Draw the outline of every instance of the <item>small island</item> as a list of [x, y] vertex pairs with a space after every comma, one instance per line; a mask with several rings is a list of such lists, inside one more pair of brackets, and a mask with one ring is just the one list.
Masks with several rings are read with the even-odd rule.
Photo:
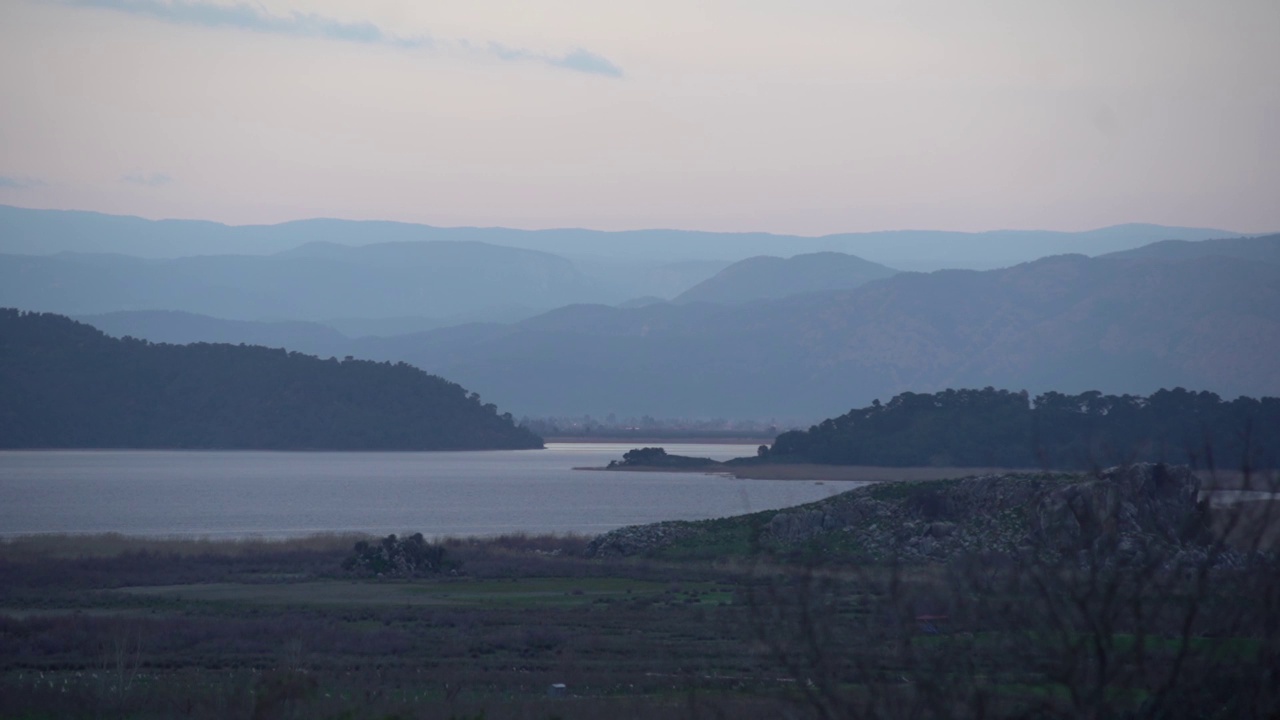
[[695, 469], [699, 470], [718, 467], [724, 464], [707, 458], [668, 454], [663, 447], [645, 447], [631, 450], [625, 453], [621, 461], [614, 460], [610, 462], [606, 469], [614, 470], [661, 469]]
[[891, 481], [926, 481], [980, 474], [994, 474], [1010, 471], [1004, 468], [910, 467], [906, 468], [818, 464], [810, 462], [769, 462], [765, 459], [768, 453], [768, 446], [761, 446], [756, 457], [744, 457], [721, 461], [705, 458], [670, 454], [662, 447], [646, 447], [633, 449], [625, 453], [622, 460], [614, 460], [604, 467], [578, 467], [574, 470], [637, 472], [697, 472], [731, 477], [735, 479], [880, 482]]

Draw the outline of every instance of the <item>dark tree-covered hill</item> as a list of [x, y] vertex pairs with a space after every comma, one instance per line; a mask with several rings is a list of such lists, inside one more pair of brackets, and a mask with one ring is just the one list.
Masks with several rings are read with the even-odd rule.
[[328, 360], [266, 347], [220, 344], [166, 345], [128, 338], [114, 339], [91, 327], [57, 315], [2, 309], [0, 313], [0, 448], [150, 448], [422, 450], [539, 448], [542, 440], [460, 386], [405, 364]]
[[1180, 388], [1159, 391], [1147, 397], [1088, 392], [1073, 396], [1051, 391], [1030, 399], [1027, 394], [989, 388], [981, 390], [948, 390], [932, 394], [902, 393], [883, 405], [878, 400], [808, 429], [781, 434], [765, 457], [768, 461], [881, 466], [990, 466], [1074, 469], [1142, 461], [1185, 463], [1198, 467], [1228, 469], [1280, 467], [1280, 398], [1238, 398], [1229, 402], [1210, 392], [1192, 392]]

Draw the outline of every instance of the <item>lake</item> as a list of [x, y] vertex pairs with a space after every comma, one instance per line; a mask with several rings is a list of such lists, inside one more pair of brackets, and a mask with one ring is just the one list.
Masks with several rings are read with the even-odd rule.
[[[122, 533], [131, 535], [220, 538], [297, 536], [324, 532], [421, 533], [430, 536], [478, 536], [517, 532], [595, 534], [628, 524], [721, 517], [808, 503], [865, 483], [745, 480], [695, 473], [627, 473], [572, 470], [580, 466], [603, 466], [632, 448], [631, 444], [549, 444], [545, 450], [453, 452], [309, 452], [88, 450], [66, 451], [0, 451], [0, 537], [42, 533]], [[669, 453], [726, 459], [755, 453], [755, 445], [708, 445], [663, 443]]]

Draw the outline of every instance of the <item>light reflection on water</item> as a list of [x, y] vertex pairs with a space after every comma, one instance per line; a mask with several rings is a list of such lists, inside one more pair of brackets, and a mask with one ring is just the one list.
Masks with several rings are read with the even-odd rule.
[[[803, 504], [862, 484], [850, 482], [740, 480], [698, 473], [614, 473], [575, 471], [574, 467], [606, 465], [633, 444], [550, 444], [546, 450], [423, 453], [204, 451], [0, 451], [0, 537], [38, 533], [119, 533], [156, 536], [241, 537], [285, 537], [321, 532], [422, 533], [432, 536], [488, 535], [511, 532], [570, 532], [594, 534], [628, 524], [719, 517]], [[664, 443], [669, 453], [726, 459], [755, 453], [755, 445], [703, 445]]]

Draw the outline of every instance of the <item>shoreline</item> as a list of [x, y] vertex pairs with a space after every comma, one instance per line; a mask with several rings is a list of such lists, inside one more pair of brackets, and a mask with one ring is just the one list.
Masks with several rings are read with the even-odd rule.
[[613, 436], [595, 435], [585, 436], [552, 436], [543, 438], [545, 443], [604, 444], [659, 444], [736, 445], [750, 446], [771, 445], [774, 437], [721, 436], [702, 437], [696, 436], [681, 436], [677, 437], [665, 436], [625, 435]]
[[[1012, 474], [1036, 474], [1045, 472], [1081, 474], [1087, 471], [1049, 470], [1042, 468], [953, 467], [900, 467], [800, 464], [772, 464], [749, 466], [728, 466], [721, 464], [685, 467], [637, 466], [601, 467], [573, 467], [574, 471], [691, 473], [729, 477], [742, 480], [854, 481], [867, 482], [886, 482], [944, 480], [974, 476]], [[1212, 471], [1200, 470], [1195, 473], [1201, 479], [1201, 493], [1227, 492], [1280, 493], [1280, 477], [1275, 473], [1255, 473], [1248, 484], [1239, 471]]]

